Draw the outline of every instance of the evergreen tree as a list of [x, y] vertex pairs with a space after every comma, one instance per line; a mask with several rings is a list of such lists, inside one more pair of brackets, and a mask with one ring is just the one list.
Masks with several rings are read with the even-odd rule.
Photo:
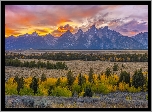
[[39, 85], [38, 84], [38, 80], [35, 75], [32, 79], [32, 81], [30, 85], [30, 88], [33, 89], [34, 96], [37, 92], [38, 88]]
[[61, 81], [59, 77], [56, 83], [56, 86], [59, 86], [61, 83]]
[[22, 76], [20, 79], [19, 77], [19, 81], [17, 83], [17, 87], [18, 95], [20, 93], [20, 89], [23, 89], [24, 85], [24, 80]]
[[78, 85], [82, 86], [85, 82], [86, 84], [86, 78], [85, 77], [81, 75], [81, 72], [78, 77]]
[[70, 90], [71, 88], [71, 87], [75, 79], [75, 77], [73, 75], [71, 69], [67, 74], [67, 84], [69, 88]]
[[143, 90], [143, 86], [145, 83], [145, 77], [143, 76], [142, 69], [138, 70], [136, 70], [132, 78], [132, 85], [136, 88], [141, 87]]
[[118, 83], [119, 82], [123, 82], [131, 84], [130, 83], [130, 74], [125, 71], [121, 71], [119, 79]]
[[93, 93], [91, 89], [92, 88], [87, 86], [85, 89], [85, 92], [83, 96], [84, 97], [88, 96], [86, 97], [92, 97]]
[[43, 82], [47, 80], [46, 75], [43, 73], [41, 77], [41, 82]]
[[14, 83], [19, 81], [19, 76], [17, 75], [15, 75], [15, 77], [13, 81], [13, 83]]
[[106, 69], [105, 75], [107, 76], [107, 77], [111, 75], [111, 71], [109, 67]]
[[114, 71], [118, 71], [118, 64], [114, 63], [113, 70]]
[[17, 85], [17, 91], [19, 95], [20, 93], [20, 89], [23, 89], [24, 85], [24, 81], [23, 77], [19, 78], [18, 75], [16, 75], [13, 81], [15, 83], [16, 81]]
[[48, 95], [51, 95], [52, 93], [53, 88], [54, 90], [54, 86], [50, 86], [50, 88], [48, 90]]
[[97, 79], [100, 81], [101, 79], [101, 75], [99, 74]]
[[93, 81], [93, 72], [94, 72], [92, 68], [90, 68], [88, 81], [91, 83], [93, 83], [94, 79]]

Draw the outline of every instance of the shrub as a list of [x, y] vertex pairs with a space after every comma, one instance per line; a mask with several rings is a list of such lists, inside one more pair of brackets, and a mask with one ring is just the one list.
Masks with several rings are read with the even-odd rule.
[[79, 96], [84, 96], [84, 93], [86, 92], [83, 91], [79, 93]]
[[62, 87], [66, 87], [67, 83], [67, 77], [61, 77], [60, 80], [61, 81], [60, 86]]
[[48, 90], [48, 95], [51, 95], [52, 93], [53, 88], [54, 90], [54, 86], [50, 86], [50, 88]]
[[136, 88], [134, 86], [130, 86], [132, 87], [127, 88], [127, 91], [133, 93], [140, 92], [141, 88], [140, 87]]
[[99, 83], [97, 86], [95, 85], [92, 86], [92, 91], [96, 92], [94, 93], [99, 93], [99, 94], [103, 93], [104, 94], [108, 94], [110, 91], [108, 86], [110, 85], [106, 85], [103, 83]]
[[100, 83], [101, 80], [101, 74], [99, 74], [97, 78]]
[[16, 91], [17, 85], [17, 83], [13, 83], [13, 81], [11, 85], [11, 83], [8, 83], [12, 81], [10, 79], [12, 78], [10, 78], [6, 84], [5, 82], [5, 94], [8, 95], [17, 95], [17, 89]]
[[117, 85], [119, 79], [118, 75], [115, 74], [110, 76], [109, 75], [108, 79], [107, 79], [109, 84], [113, 85]]
[[25, 87], [22, 89], [21, 88], [20, 95], [34, 95], [32, 89], [28, 87], [23, 86]]
[[63, 88], [59, 86], [57, 87], [55, 87], [52, 91], [52, 95], [54, 96], [58, 96], [71, 97], [72, 95], [71, 91], [66, 88]]
[[37, 93], [36, 95], [39, 96], [47, 96], [48, 94], [48, 89], [44, 88], [38, 88]]
[[113, 70], [114, 71], [118, 71], [118, 64], [114, 63]]
[[57, 81], [57, 78], [47, 78], [47, 81], [43, 82], [46, 88], [48, 88], [52, 85], [55, 85]]
[[56, 83], [56, 86], [59, 86], [61, 83], [61, 79], [59, 77]]
[[120, 82], [118, 86], [118, 89], [121, 91], [125, 91], [125, 83], [124, 82]]
[[126, 95], [126, 100], [132, 100], [132, 98], [129, 94], [127, 97]]
[[82, 92], [82, 87], [79, 85], [75, 84], [73, 85], [72, 86], [72, 96], [75, 92], [76, 93], [78, 94]]
[[27, 77], [29, 78], [25, 78], [24, 81], [24, 85], [25, 87], [29, 87], [32, 81], [32, 77]]

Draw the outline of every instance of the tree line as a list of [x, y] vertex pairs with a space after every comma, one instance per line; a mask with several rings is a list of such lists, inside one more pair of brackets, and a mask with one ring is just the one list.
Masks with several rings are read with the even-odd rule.
[[31, 62], [26, 61], [22, 62], [20, 60], [16, 59], [5, 59], [5, 66], [11, 66], [20, 67], [24, 67], [35, 68], [33, 67], [37, 68], [41, 68], [52, 69], [63, 69], [68, 70], [68, 68], [66, 64], [64, 63], [66, 62], [56, 62], [55, 64], [51, 63], [50, 64], [48, 60], [47, 63], [39, 61], [37, 63], [34, 61], [29, 61]]
[[[79, 75], [77, 77], [77, 83], [74, 83], [76, 79], [76, 76], [74, 76], [72, 71], [70, 69], [68, 72], [66, 76], [67, 82], [66, 80], [66, 84], [63, 84], [62, 80], [61, 82], [61, 77], [59, 77], [55, 83], [47, 88], [48, 85], [50, 85], [46, 83], [47, 79], [46, 75], [44, 74], [41, 75], [41, 78], [38, 78], [35, 76], [32, 77], [32, 81], [30, 82], [29, 86], [33, 92], [34, 95], [38, 94], [40, 86], [41, 83], [46, 84], [45, 90], [46, 88], [47, 92], [47, 95], [50, 96], [50, 95], [57, 96], [69, 96], [70, 92], [72, 97], [73, 96], [76, 94], [79, 95], [83, 92], [82, 96], [86, 97], [92, 97], [94, 93], [99, 93], [107, 94], [112, 91], [112, 90], [115, 91], [113, 87], [120, 88], [119, 90], [124, 91], [129, 91], [134, 92], [139, 89], [141, 90], [139, 91], [148, 91], [148, 78], [144, 76], [141, 69], [135, 71], [131, 79], [130, 75], [131, 74], [125, 71], [121, 71], [120, 75], [117, 81], [114, 81], [117, 79], [111, 77], [114, 77], [110, 69], [111, 68], [107, 68], [105, 72], [105, 79], [102, 75], [104, 74], [99, 74], [97, 78], [98, 79], [95, 79], [94, 74], [94, 72], [92, 68], [90, 68], [90, 70], [88, 74], [88, 79], [83, 75], [80, 72]], [[23, 89], [25, 84], [24, 79], [23, 77], [18, 77], [20, 76], [16, 75], [13, 81], [13, 83], [17, 83], [17, 87], [16, 89], [19, 95], [20, 95], [20, 91]], [[110, 91], [109, 86], [112, 86]], [[105, 81], [107, 82], [102, 82]]]
[[27, 56], [20, 53], [12, 54], [14, 53], [10, 54], [7, 54], [6, 52], [5, 58], [7, 59], [11, 59], [9, 58], [14, 59], [16, 58], [21, 59], [44, 59], [48, 60], [63, 61], [75, 60], [92, 61], [98, 61], [96, 60], [102, 61], [119, 62], [148, 62], [148, 55], [147, 53], [143, 54], [135, 54], [137, 53], [133, 54], [97, 54], [99, 53], [95, 54], [91, 53], [90, 54], [76, 53], [49, 53], [45, 52], [47, 53], [39, 54], [41, 55], [33, 54]]

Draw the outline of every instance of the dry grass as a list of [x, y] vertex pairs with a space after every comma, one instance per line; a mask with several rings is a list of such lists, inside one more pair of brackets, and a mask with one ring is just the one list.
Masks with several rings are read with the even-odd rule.
[[[126, 70], [128, 73], [129, 71], [132, 76], [134, 72], [137, 68], [138, 69], [142, 68], [143, 71], [148, 71], [148, 62], [112, 62], [94, 61], [81, 61], [77, 60], [79, 61], [63, 61], [61, 62], [65, 62], [69, 69], [70, 70], [72, 70], [74, 75], [78, 75], [80, 73], [84, 74], [88, 74], [89, 72], [90, 67], [92, 67], [94, 71], [95, 74], [100, 74], [101, 72], [105, 72], [107, 67], [110, 67], [111, 69], [111, 71], [114, 64], [115, 63], [117, 63], [119, 67], [119, 70], [113, 73], [115, 73], [119, 75], [121, 70]], [[35, 68], [15, 67], [10, 67], [6, 66], [5, 69], [5, 76], [10, 77], [14, 76], [18, 73], [23, 76], [25, 77], [29, 77], [30, 76], [36, 75], [40, 77], [43, 74], [41, 73], [45, 73], [47, 77], [57, 77], [66, 76], [68, 70], [62, 70], [50, 69], [50, 70], [43, 68], [39, 69]], [[35, 59], [21, 59], [21, 61], [31, 61], [35, 60], [36, 62], [39, 60]], [[49, 62], [53, 63], [57, 62], [55, 61], [49, 60]], [[42, 60], [40, 61], [46, 62], [47, 60]], [[125, 66], [123, 67], [122, 68], [122, 63]]]
[[[131, 101], [124, 99], [123, 100], [118, 98], [119, 101], [120, 99], [119, 103], [117, 103], [115, 102], [115, 98], [111, 98], [114, 100], [110, 102], [107, 101], [109, 100], [102, 100], [102, 97], [99, 98], [95, 100], [92, 100], [95, 98], [87, 98], [83, 97], [79, 98], [74, 97], [68, 98], [60, 97], [53, 97], [47, 96], [49, 97], [33, 96], [25, 96], [27, 97], [17, 96], [13, 97], [13, 96], [5, 96], [5, 98], [7, 97], [6, 104], [6, 108], [29, 108], [27, 107], [34, 108], [148, 108], [148, 101], [142, 100], [133, 100]], [[28, 100], [29, 98], [35, 100], [32, 100], [33, 102], [32, 106], [27, 106], [24, 102], [23, 104], [22, 99]], [[11, 103], [15, 101], [13, 100], [17, 100], [17, 102], [13, 103]], [[109, 97], [107, 96], [106, 96], [107, 98]]]

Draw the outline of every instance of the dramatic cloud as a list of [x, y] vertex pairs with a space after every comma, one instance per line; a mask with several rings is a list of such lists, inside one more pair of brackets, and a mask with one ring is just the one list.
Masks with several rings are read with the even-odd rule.
[[130, 34], [128, 35], [131, 36], [132, 36], [136, 34], [141, 32], [145, 32], [148, 31], [148, 23], [146, 22], [142, 22], [140, 23], [135, 20], [132, 20], [128, 22], [121, 25], [122, 26], [117, 27], [117, 30], [123, 34], [126, 35]]
[[[5, 8], [5, 23], [7, 27], [5, 28], [6, 32], [5, 36], [14, 35], [18, 35], [26, 33], [31, 33], [36, 30], [38, 32], [42, 35], [53, 32], [52, 33], [52, 35], [60, 35], [64, 33], [64, 30], [67, 30], [67, 27], [71, 28], [68, 30], [75, 32], [78, 28], [82, 28], [84, 31], [88, 29], [91, 25], [95, 24], [97, 28], [103, 27], [105, 26], [109, 26], [109, 28], [114, 30], [119, 31], [125, 35], [126, 35], [130, 36], [134, 34], [129, 32], [134, 32], [134, 30], [138, 30], [138, 32], [147, 31], [148, 31], [147, 27], [148, 19], [148, 6], [146, 5], [6, 5]], [[69, 26], [65, 25], [69, 24]], [[69, 27], [71, 26], [72, 28]], [[133, 27], [135, 28], [130, 28]]]
[[74, 28], [68, 24], [67, 25], [58, 27], [58, 29], [53, 31], [52, 34], [53, 35], [57, 37], [61, 36], [62, 34], [69, 30], [69, 31], [73, 33], [74, 32], [76, 32], [76, 28]]

